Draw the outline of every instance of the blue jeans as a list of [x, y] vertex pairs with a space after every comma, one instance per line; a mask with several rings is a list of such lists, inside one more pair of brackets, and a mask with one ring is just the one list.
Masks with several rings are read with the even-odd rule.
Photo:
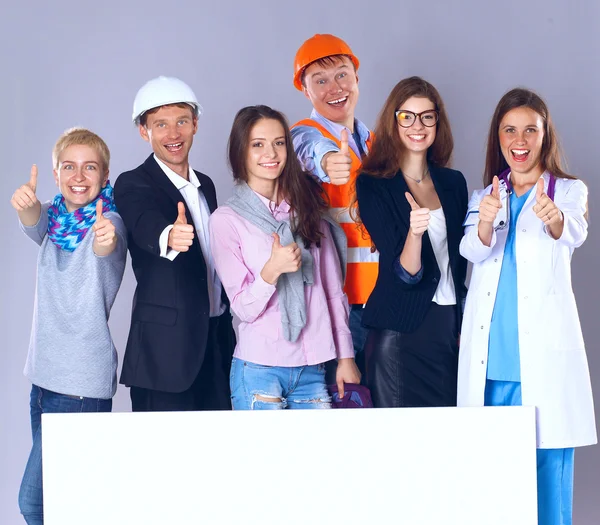
[[30, 396], [30, 410], [33, 444], [22, 481], [19, 494], [19, 505], [21, 513], [28, 525], [43, 525], [43, 500], [42, 477], [42, 438], [41, 417], [42, 413], [108, 412], [112, 409], [112, 399], [95, 399], [59, 394], [33, 385]]
[[287, 408], [294, 409], [322, 409], [331, 408], [331, 398], [327, 390], [325, 380], [325, 364], [293, 367], [265, 366], [238, 359], [233, 357], [230, 375], [230, 382], [232, 405], [234, 410], [279, 410]]
[[349, 317], [349, 328], [351, 332], [355, 356], [363, 352], [369, 329], [362, 326], [362, 319], [364, 308], [360, 305], [351, 305]]
[[[574, 448], [564, 448], [562, 449], [537, 449], [538, 525], [572, 525], [573, 485], [574, 459]], [[485, 406], [522, 406], [521, 382], [488, 380], [486, 384], [485, 395]]]
[[[356, 365], [361, 373], [362, 378], [360, 383], [366, 386], [366, 358], [364, 348], [369, 330], [369, 329], [362, 326], [362, 318], [364, 310], [363, 305], [350, 305], [349, 323], [349, 327], [352, 337]], [[328, 379], [330, 383], [336, 382], [334, 381], [335, 375], [329, 377]]]

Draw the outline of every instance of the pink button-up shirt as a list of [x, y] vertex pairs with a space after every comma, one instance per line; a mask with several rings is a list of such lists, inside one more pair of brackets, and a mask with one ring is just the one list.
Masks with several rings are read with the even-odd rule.
[[[209, 225], [211, 247], [217, 272], [231, 303], [231, 308], [240, 320], [238, 340], [234, 355], [238, 358], [262, 365], [288, 367], [318, 364], [336, 358], [355, 357], [348, 323], [349, 307], [343, 288], [340, 263], [328, 223], [321, 221], [320, 229], [326, 235], [321, 240], [321, 247], [311, 246], [310, 251], [313, 257], [314, 285], [305, 287], [307, 322], [296, 342], [286, 341], [283, 336], [276, 287], [264, 281], [260, 274], [271, 254], [273, 238], [259, 229], [227, 206], [221, 206], [211, 215]], [[284, 200], [279, 206], [259, 195], [277, 221], [289, 219], [289, 204]]]

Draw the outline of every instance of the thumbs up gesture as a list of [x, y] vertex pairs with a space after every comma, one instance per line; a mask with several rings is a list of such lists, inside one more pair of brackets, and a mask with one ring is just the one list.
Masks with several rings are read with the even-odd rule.
[[273, 241], [271, 255], [260, 274], [267, 283], [274, 284], [282, 273], [292, 273], [298, 270], [301, 265], [301, 250], [295, 242], [285, 246], [281, 246], [280, 238], [277, 233], [272, 233]]
[[[95, 235], [94, 243], [96, 247], [110, 247], [114, 245], [117, 239], [116, 234], [115, 227], [109, 219], [103, 215], [103, 201], [99, 197], [96, 204], [96, 219], [92, 229]], [[104, 252], [103, 255], [107, 255]]]
[[194, 237], [194, 229], [193, 225], [188, 224], [185, 212], [185, 206], [182, 202], [178, 202], [178, 214], [168, 237], [168, 246], [172, 249], [179, 252], [187, 252], [192, 245]]
[[348, 135], [347, 129], [343, 129], [341, 133], [341, 149], [337, 152], [330, 152], [325, 154], [321, 162], [321, 166], [330, 179], [330, 183], [336, 185], [342, 185], [348, 183], [350, 178], [351, 166], [352, 160], [349, 152]]
[[11, 204], [18, 214], [22, 224], [26, 226], [35, 226], [39, 220], [41, 212], [41, 205], [36, 196], [38, 170], [35, 164], [31, 168], [29, 181], [25, 184], [21, 186], [16, 190], [11, 198]]
[[417, 237], [421, 237], [425, 232], [427, 230], [430, 219], [430, 212], [429, 208], [423, 208], [419, 206], [412, 195], [406, 191], [405, 196], [411, 208], [410, 217], [410, 233]]
[[12, 206], [19, 212], [32, 208], [39, 204], [36, 194], [38, 170], [36, 165], [34, 164], [31, 169], [29, 182], [19, 187], [12, 196], [11, 201]]
[[536, 203], [533, 208], [533, 210], [537, 217], [548, 227], [562, 225], [564, 218], [562, 213], [560, 210], [544, 191], [544, 179], [540, 178], [537, 182], [536, 187]]
[[502, 207], [502, 203], [500, 198], [499, 185], [499, 180], [497, 176], [493, 176], [492, 189], [491, 194], [486, 194], [480, 203], [479, 210], [479, 218], [480, 222], [493, 224], [499, 211]]

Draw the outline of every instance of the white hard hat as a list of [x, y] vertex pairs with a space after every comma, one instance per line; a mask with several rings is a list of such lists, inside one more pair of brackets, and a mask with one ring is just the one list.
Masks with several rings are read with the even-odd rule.
[[149, 81], [139, 89], [134, 101], [132, 119], [135, 124], [139, 124], [140, 117], [148, 110], [165, 105], [181, 103], [186, 103], [194, 108], [196, 116], [199, 116], [203, 110], [199, 104], [193, 91], [186, 83], [174, 77], [160, 76]]

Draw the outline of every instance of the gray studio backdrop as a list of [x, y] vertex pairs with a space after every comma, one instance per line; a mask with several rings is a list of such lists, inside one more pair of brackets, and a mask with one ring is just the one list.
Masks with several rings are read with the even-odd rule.
[[[597, 269], [600, 232], [594, 219], [600, 187], [596, 174], [599, 147], [600, 77], [597, 59], [600, 54], [600, 2], [596, 0], [541, 0], [492, 2], [443, 0], [430, 2], [334, 0], [272, 1], [137, 1], [105, 2], [3, 0], [0, 12], [0, 116], [0, 156], [2, 163], [0, 210], [3, 254], [0, 274], [2, 339], [0, 358], [0, 524], [21, 524], [17, 506], [18, 487], [31, 442], [28, 408], [29, 384], [22, 374], [29, 339], [38, 248], [18, 231], [16, 216], [8, 201], [15, 188], [28, 180], [31, 163], [37, 163], [40, 169], [38, 196], [49, 200], [56, 192], [51, 173], [51, 149], [60, 132], [74, 125], [89, 127], [106, 139], [112, 154], [111, 179], [141, 163], [150, 151], [130, 122], [133, 98], [140, 85], [159, 74], [179, 76], [192, 86], [205, 110], [191, 155], [193, 166], [213, 177], [221, 203], [230, 195], [232, 183], [224, 154], [233, 115], [244, 105], [263, 103], [284, 111], [291, 122], [309, 115], [310, 104], [292, 85], [293, 57], [298, 46], [315, 32], [332, 32], [347, 40], [361, 61], [358, 115], [370, 127], [394, 83], [409, 75], [421, 75], [436, 85], [447, 103], [455, 139], [454, 166], [466, 175], [471, 190], [480, 187], [487, 127], [496, 102], [506, 90], [520, 84], [537, 90], [548, 100], [568, 158], [570, 171], [587, 181], [590, 192], [590, 238], [574, 255], [573, 276], [597, 401], [600, 406], [600, 373]], [[596, 525], [600, 516], [600, 499], [596, 493], [600, 480], [600, 447], [590, 447], [576, 451], [575, 524]], [[121, 357], [125, 346], [135, 280], [129, 267], [111, 316], [112, 333]], [[128, 390], [120, 385], [114, 403], [115, 411], [130, 411]], [[357, 444], [358, 455], [370, 444]]]

